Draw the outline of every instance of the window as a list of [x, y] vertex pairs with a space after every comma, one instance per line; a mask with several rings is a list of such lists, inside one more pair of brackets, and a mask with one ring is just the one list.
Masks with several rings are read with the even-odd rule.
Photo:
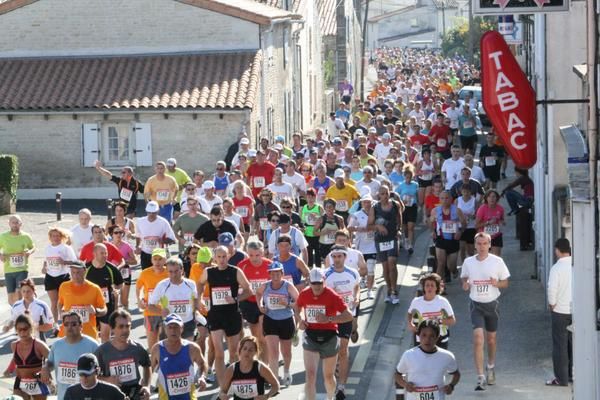
[[113, 122], [105, 123], [86, 123], [82, 125], [82, 165], [86, 167], [94, 167], [95, 160], [102, 160], [106, 166], [118, 167], [126, 165], [145, 166], [152, 166], [152, 137], [151, 124], [147, 123]]
[[127, 165], [132, 163], [134, 159], [132, 133], [133, 131], [130, 123], [112, 123], [108, 124], [103, 124], [102, 136], [103, 138], [102, 143], [104, 163], [108, 166], [113, 165]]

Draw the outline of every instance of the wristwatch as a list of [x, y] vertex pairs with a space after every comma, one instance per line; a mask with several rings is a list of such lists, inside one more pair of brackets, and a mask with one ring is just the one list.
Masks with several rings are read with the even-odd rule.
[[329, 323], [333, 322], [333, 317], [331, 316], [329, 316], [327, 320], [328, 320]]

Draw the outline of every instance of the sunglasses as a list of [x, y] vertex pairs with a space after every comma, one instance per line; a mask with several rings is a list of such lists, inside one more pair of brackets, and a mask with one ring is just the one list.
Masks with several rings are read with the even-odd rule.
[[281, 206], [281, 208], [286, 209], [290, 209], [293, 207], [289, 206]]
[[114, 231], [113, 234], [116, 235], [121, 235], [125, 232], [121, 231]]
[[311, 170], [309, 169], [302, 169], [302, 172], [311, 172]]
[[270, 222], [277, 223], [279, 223], [279, 219], [274, 219], [270, 220]]
[[219, 171], [223, 171], [225, 169], [223, 168], [218, 168], [215, 170]]
[[77, 322], [63, 322], [63, 324], [65, 327], [72, 326], [77, 326], [80, 324]]
[[312, 282], [309, 284], [314, 285], [323, 285], [323, 282]]

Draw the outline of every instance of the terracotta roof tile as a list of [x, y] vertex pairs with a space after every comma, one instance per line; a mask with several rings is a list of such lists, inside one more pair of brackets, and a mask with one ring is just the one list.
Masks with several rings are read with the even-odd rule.
[[261, 51], [257, 52], [126, 57], [64, 58], [24, 59], [0, 59], [0, 110], [6, 111], [49, 110], [113, 109], [181, 109], [200, 108], [233, 109], [254, 108], [260, 73]]
[[322, 36], [329, 36], [337, 34], [336, 7], [336, 0], [316, 0], [318, 11], [319, 12], [321, 29]]

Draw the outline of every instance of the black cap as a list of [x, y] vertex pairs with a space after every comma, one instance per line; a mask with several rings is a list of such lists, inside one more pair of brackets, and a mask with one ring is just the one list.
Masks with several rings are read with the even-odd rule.
[[291, 219], [289, 215], [285, 214], [281, 214], [279, 217], [279, 223], [282, 224], [286, 224], [291, 222]]
[[77, 371], [78, 375], [84, 375], [89, 376], [94, 374], [98, 372], [98, 361], [96, 357], [93, 353], [87, 353], [80, 356], [77, 363]]

